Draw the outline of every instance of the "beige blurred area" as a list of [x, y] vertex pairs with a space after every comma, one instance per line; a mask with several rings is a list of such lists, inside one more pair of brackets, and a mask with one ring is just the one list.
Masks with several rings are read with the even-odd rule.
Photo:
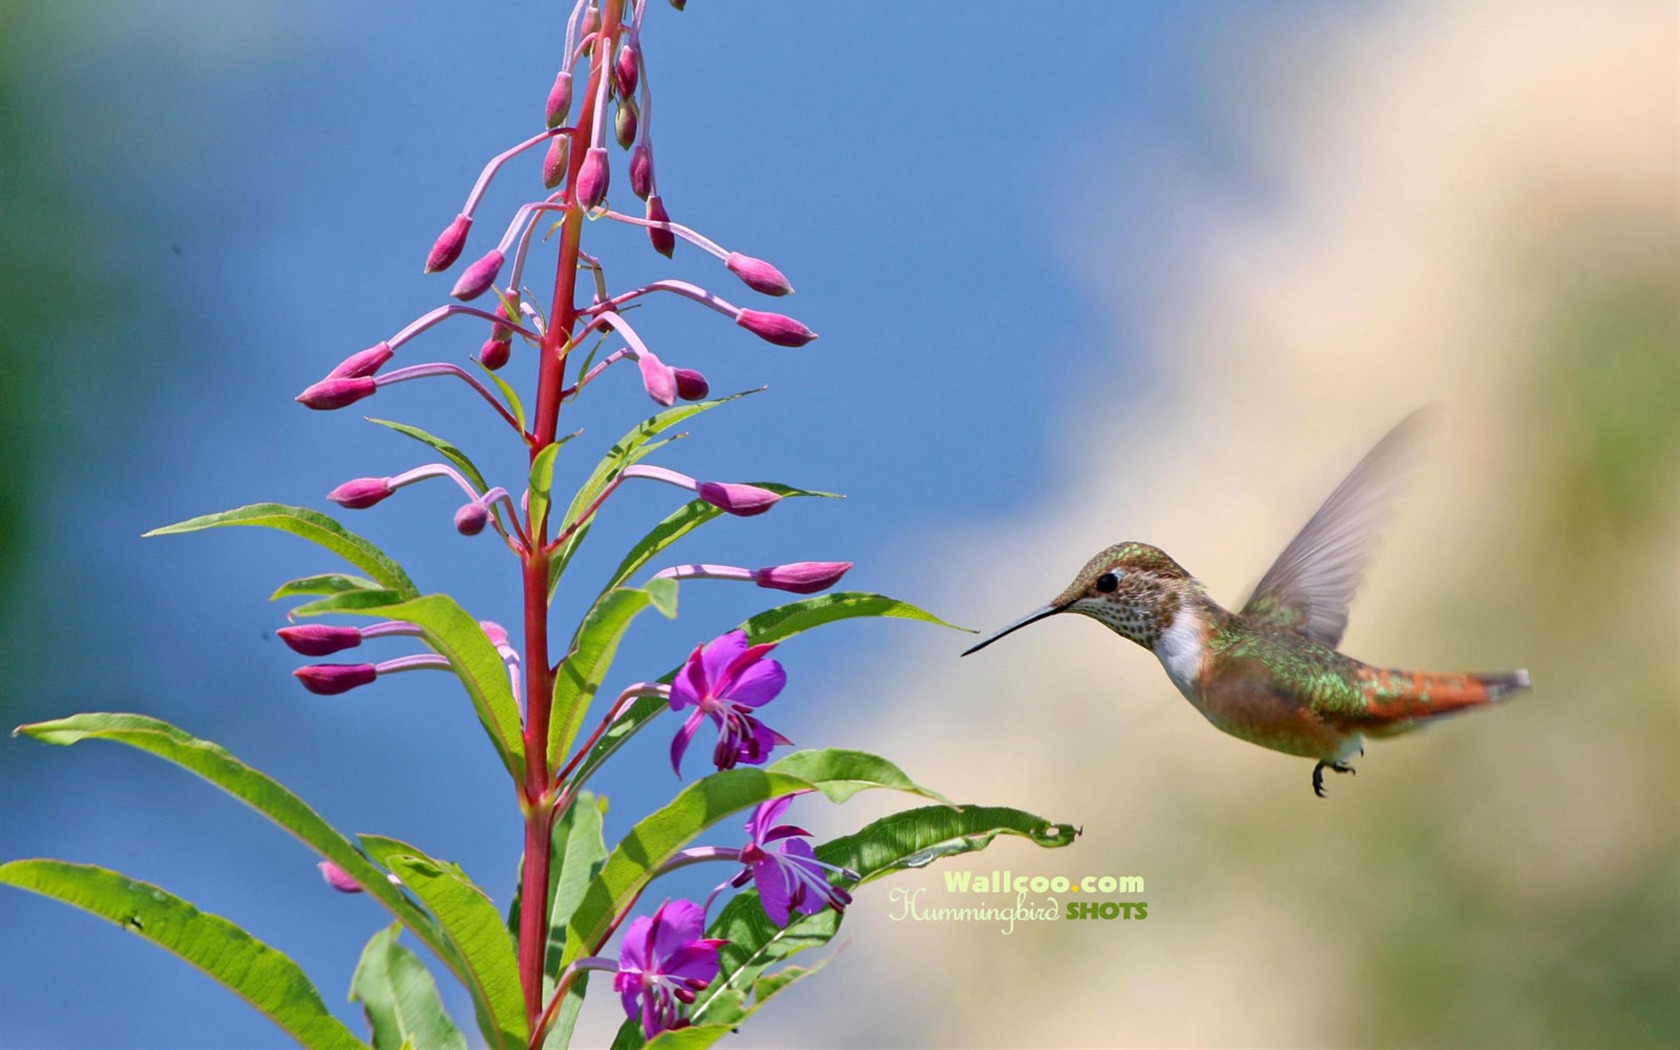
[[[1532, 696], [1370, 748], [1354, 777], [1333, 777], [1327, 802], [1312, 797], [1308, 763], [1222, 736], [1178, 697], [1151, 655], [1079, 617], [1053, 618], [961, 662], [950, 638], [920, 638], [827, 701], [850, 709], [849, 736], [959, 799], [1014, 804], [1085, 828], [1076, 846], [1049, 853], [1009, 841], [957, 868], [1146, 877], [1147, 921], [1026, 923], [1005, 937], [992, 925], [893, 922], [890, 887], [926, 887], [925, 904], [948, 904], [939, 867], [866, 889], [846, 921], [851, 945], [827, 972], [745, 1028], [740, 1045], [974, 1046], [1644, 1046], [1680, 1044], [1680, 357], [1680, 20], [1673, 2], [1507, 2], [1396, 3], [1250, 11], [1249, 51], [1207, 74], [1273, 191], [1258, 205], [1187, 178], [1179, 203], [1190, 242], [1144, 295], [1124, 277], [1150, 267], [1136, 258], [1091, 288], [1151, 358], [1139, 386], [1074, 394], [1057, 426], [1067, 463], [1056, 493], [1027, 516], [943, 536], [918, 592], [977, 626], [995, 628], [1054, 596], [1090, 554], [1122, 538], [1157, 542], [1233, 606], [1344, 473], [1390, 425], [1421, 403], [1439, 406], [1428, 446], [1355, 606], [1346, 651], [1384, 665], [1446, 670], [1532, 669]], [[1070, 272], [1105, 274], [1091, 235], [1068, 246]], [[862, 798], [822, 819], [836, 831], [887, 805]], [[1083, 170], [1068, 182], [1100, 185], [1101, 171]]]

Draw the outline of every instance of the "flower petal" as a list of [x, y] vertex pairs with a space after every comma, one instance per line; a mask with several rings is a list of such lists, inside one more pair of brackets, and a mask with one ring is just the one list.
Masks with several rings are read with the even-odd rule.
[[703, 713], [700, 709], [696, 708], [674, 737], [671, 746], [671, 756], [673, 771], [680, 777], [680, 763], [692, 739], [703, 720]]
[[762, 845], [766, 840], [765, 836], [792, 804], [795, 794], [788, 794], [767, 801], [756, 807], [746, 823], [746, 831], [752, 843]]
[[722, 682], [730, 665], [748, 649], [747, 638], [744, 630], [737, 629], [718, 637], [704, 646], [702, 657], [702, 661], [706, 683], [714, 687]]
[[703, 647], [697, 645], [680, 672], [673, 681], [669, 701], [672, 710], [678, 710], [686, 706], [697, 706], [707, 690], [707, 684], [701, 669]]
[[780, 662], [773, 660], [761, 660], [743, 669], [720, 695], [735, 703], [754, 708], [758, 707], [773, 700], [785, 687], [787, 680], [786, 672]]
[[625, 932], [621, 947], [620, 958], [621, 973], [625, 971], [643, 971], [648, 970], [650, 961], [647, 952], [648, 932], [653, 920], [645, 915], [631, 921]]
[[753, 865], [754, 882], [766, 915], [778, 927], [786, 926], [789, 920], [789, 901], [794, 886], [777, 857], [768, 856]]
[[679, 949], [703, 937], [705, 917], [701, 906], [691, 900], [675, 899], [664, 903], [655, 916], [655, 928], [653, 932], [653, 954], [658, 971], [663, 974], [672, 974], [669, 961]]

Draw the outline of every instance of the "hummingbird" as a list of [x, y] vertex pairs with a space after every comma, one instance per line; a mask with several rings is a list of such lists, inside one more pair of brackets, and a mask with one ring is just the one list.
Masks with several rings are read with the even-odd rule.
[[1093, 557], [1059, 596], [963, 652], [964, 657], [1027, 625], [1063, 612], [1090, 617], [1155, 654], [1172, 683], [1212, 725], [1235, 737], [1270, 749], [1317, 760], [1311, 777], [1315, 795], [1325, 798], [1324, 771], [1350, 774], [1367, 738], [1387, 738], [1512, 696], [1531, 688], [1530, 673], [1443, 673], [1389, 669], [1367, 664], [1338, 651], [1351, 603], [1374, 544], [1375, 532], [1396, 493], [1398, 476], [1415, 442], [1423, 413], [1414, 413], [1393, 428], [1357, 465], [1277, 558], [1239, 612], [1229, 611], [1210, 598], [1204, 585], [1158, 547], [1139, 542], [1118, 543]]

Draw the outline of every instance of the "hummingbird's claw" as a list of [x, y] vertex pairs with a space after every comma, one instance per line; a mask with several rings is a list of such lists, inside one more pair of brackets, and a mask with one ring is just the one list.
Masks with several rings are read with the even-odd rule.
[[1327, 798], [1323, 780], [1323, 771], [1327, 768], [1337, 773], [1356, 774], [1356, 769], [1342, 762], [1332, 762], [1319, 761], [1315, 767], [1312, 776], [1313, 789], [1318, 798]]

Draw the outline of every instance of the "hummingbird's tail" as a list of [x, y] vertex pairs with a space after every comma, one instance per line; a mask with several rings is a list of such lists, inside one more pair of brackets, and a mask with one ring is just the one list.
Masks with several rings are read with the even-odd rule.
[[1439, 719], [1510, 698], [1531, 688], [1531, 679], [1527, 670], [1487, 674], [1411, 672], [1367, 668], [1363, 676], [1369, 725], [1365, 730], [1368, 735], [1379, 737], [1395, 735]]

